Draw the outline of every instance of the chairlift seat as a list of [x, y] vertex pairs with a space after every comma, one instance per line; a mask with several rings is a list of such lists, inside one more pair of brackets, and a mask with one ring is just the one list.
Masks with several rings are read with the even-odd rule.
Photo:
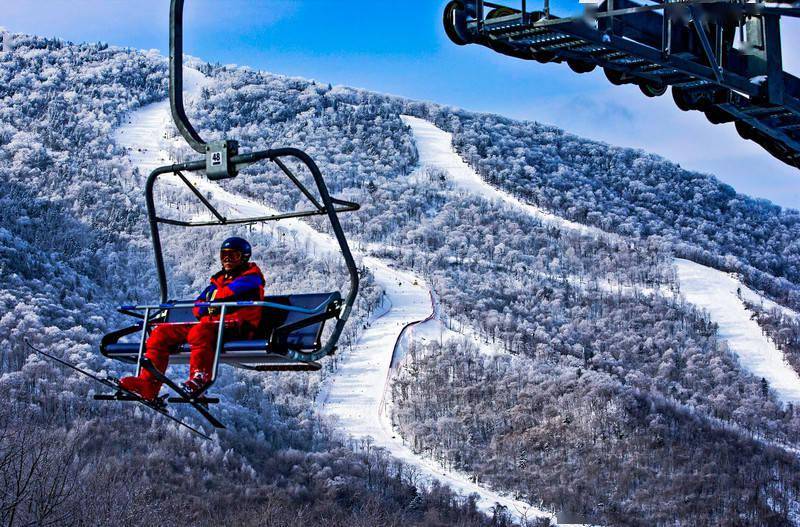
[[[315, 311], [309, 313], [283, 310], [277, 307], [265, 307], [261, 326], [257, 333], [264, 338], [232, 339], [224, 341], [220, 358], [220, 363], [258, 370], [318, 370], [321, 366], [315, 362], [305, 363], [290, 359], [285, 354], [290, 350], [305, 353], [312, 353], [321, 349], [321, 337], [325, 321], [336, 316], [341, 302], [340, 292], [323, 293], [265, 297], [266, 302]], [[100, 349], [104, 356], [127, 363], [136, 364], [140, 346], [139, 342], [118, 342], [122, 336], [138, 332], [141, 326], [134, 326], [106, 335]], [[166, 311], [162, 321], [168, 323], [196, 322], [191, 308], [176, 308]], [[189, 364], [190, 345], [183, 343], [170, 358], [170, 364]]]

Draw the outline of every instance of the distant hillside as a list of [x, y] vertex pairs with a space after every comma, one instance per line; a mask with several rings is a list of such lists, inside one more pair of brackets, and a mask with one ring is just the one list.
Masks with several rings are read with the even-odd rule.
[[656, 236], [664, 239], [680, 256], [721, 269], [741, 272], [750, 284], [795, 307], [800, 305], [800, 211], [782, 208], [767, 201], [736, 193], [734, 189], [711, 176], [682, 169], [674, 163], [643, 151], [616, 147], [580, 138], [555, 127], [445, 108], [427, 108], [427, 117], [454, 134], [454, 147], [487, 180], [530, 202], [571, 220], [628, 236], [644, 238]]
[[[500, 351], [514, 355], [519, 362], [485, 360], [467, 346], [439, 347], [420, 353], [394, 387], [399, 405], [396, 416], [404, 436], [416, 451], [494, 484], [529, 502], [580, 509], [605, 524], [666, 525], [666, 517], [691, 525], [720, 525], [736, 518], [775, 517], [778, 524], [790, 514], [797, 494], [783, 491], [796, 480], [796, 460], [764, 447], [736, 430], [769, 430], [773, 437], [790, 440], [800, 425], [800, 416], [777, 401], [761, 381], [740, 366], [705, 314], [671, 297], [642, 293], [647, 288], [673, 292], [677, 287], [672, 264], [676, 243], [654, 235], [644, 240], [636, 235], [587, 237], [566, 231], [454, 187], [447, 174], [434, 171], [418, 172], [413, 138], [399, 116], [406, 114], [456, 121], [459, 115], [439, 106], [258, 72], [209, 66], [207, 73], [217, 81], [192, 108], [202, 129], [237, 139], [254, 148], [292, 144], [313, 153], [335, 191], [362, 204], [361, 212], [342, 218], [348, 234], [373, 248], [374, 256], [390, 259], [431, 281], [445, 317], [457, 328], [470, 327]], [[241, 193], [289, 209], [300, 203], [279, 173], [251, 167], [248, 178], [230, 183]], [[714, 466], [717, 476], [703, 494], [686, 494], [706, 465]], [[730, 430], [694, 417], [685, 408], [729, 422]], [[760, 467], [765, 459], [779, 483], [775, 485]], [[649, 499], [641, 495], [651, 488], [662, 489]], [[568, 203], [572, 193], [566, 189], [559, 199]], [[752, 488], [759, 488], [759, 499], [750, 499]], [[671, 459], [676, 451], [686, 455], [678, 461]], [[565, 455], [573, 464], [563, 470]], [[550, 486], [546, 481], [570, 481]]]
[[[672, 297], [677, 285], [672, 260], [676, 253], [739, 269], [777, 296], [793, 302], [794, 286], [765, 273], [796, 279], [796, 213], [735, 195], [710, 177], [684, 173], [666, 161], [636, 151], [613, 149], [537, 125], [245, 69], [196, 64], [213, 81], [188, 109], [205, 138], [239, 138], [244, 150], [292, 145], [306, 150], [317, 160], [333, 192], [362, 203], [362, 211], [342, 218], [353, 244], [393, 265], [412, 269], [431, 284], [445, 322], [473, 330], [499, 354], [489, 359], [465, 344], [432, 345], [419, 351], [393, 388], [401, 393], [395, 418], [412, 447], [528, 502], [580, 510], [605, 523], [639, 525], [717, 525], [729, 523], [787, 525], [797, 517], [800, 462], [782, 448], [767, 446], [758, 438], [790, 443], [800, 435], [800, 416], [739, 364], [706, 314]], [[277, 374], [268, 376], [224, 369], [218, 388], [228, 429], [215, 444], [205, 444], [129, 407], [98, 405], [87, 397], [94, 386], [36, 358], [21, 344], [24, 337], [70, 360], [118, 374], [125, 369], [97, 356], [98, 336], [123, 321], [112, 309], [120, 301], [152, 299], [156, 290], [143, 207], [142, 176], [109, 137], [129, 112], [165, 96], [165, 57], [98, 45], [80, 45], [20, 36], [15, 53], [0, 55], [0, 178], [7, 192], [0, 194], [0, 308], [0, 393], [7, 402], [0, 414], [0, 438], [0, 482], [13, 480], [1, 460], [15, 457], [17, 444], [28, 444], [23, 469], [37, 448], [48, 453], [37, 479], [75, 484], [60, 499], [76, 524], [107, 524], [128, 517], [155, 524], [167, 518], [179, 525], [211, 524], [454, 525], [506, 525], [506, 516], [483, 517], [469, 498], [457, 498], [444, 488], [416, 489], [414, 468], [391, 460], [367, 440], [344, 440], [314, 412], [321, 375]], [[417, 170], [418, 152], [401, 114], [425, 117], [456, 133], [456, 147], [487, 179], [560, 214], [623, 234], [585, 237], [455, 188], [445, 173]], [[287, 241], [277, 229], [236, 230], [256, 241], [256, 259], [266, 264], [270, 291], [334, 288], [343, 280], [342, 270], [307, 247]], [[164, 240], [177, 296], [191, 293], [216, 265], [214, 255], [225, 232], [191, 235], [165, 228]], [[279, 172], [252, 166], [225, 187], [286, 211], [304, 201]], [[357, 338], [382, 292], [363, 266], [363, 288], [343, 349]], [[26, 494], [26, 523], [59, 523], [30, 513], [48, 509], [46, 492]], [[158, 196], [171, 210], [191, 214], [188, 197], [172, 189]], [[335, 359], [327, 359], [328, 375], [335, 375]]]
[[[319, 149], [320, 160], [336, 171], [333, 185], [343, 189], [361, 186], [366, 181], [408, 173], [416, 156], [398, 116], [405, 113], [427, 119], [454, 134], [454, 147], [486, 180], [562, 217], [634, 238], [656, 237], [657, 243], [666, 243], [679, 256], [721, 269], [740, 273], [746, 282], [783, 303], [800, 309], [800, 212], [740, 194], [712, 176], [684, 170], [672, 162], [640, 150], [619, 148], [578, 137], [554, 127], [371, 93], [255, 72], [228, 72], [222, 68], [213, 73], [225, 82], [228, 90], [219, 90], [198, 109], [203, 123], [209, 130], [228, 129], [233, 135], [242, 134], [262, 147], [293, 142]], [[263, 123], [256, 133], [252, 121]]]
[[[223, 369], [217, 388], [228, 428], [215, 443], [205, 443], [137, 406], [92, 401], [98, 385], [41, 359], [24, 345], [24, 339], [76, 364], [115, 375], [132, 372], [130, 367], [103, 359], [97, 350], [102, 333], [129, 323], [114, 308], [125, 301], [154, 300], [156, 290], [141, 174], [128, 164], [110, 136], [128, 112], [166, 96], [166, 59], [159, 55], [93, 44], [70, 44], [58, 40], [16, 35], [14, 53], [0, 53], [0, 271], [0, 395], [4, 402], [0, 411], [0, 525], [266, 525], [427, 525], [451, 520], [475, 527], [488, 525], [489, 520], [468, 501], [443, 488], [417, 489], [406, 474], [394, 472], [381, 452], [348, 445], [314, 415], [312, 406], [321, 377], [288, 373], [260, 374]], [[330, 289], [344, 276], [338, 266], [312, 259], [304, 250], [264, 234], [240, 230], [256, 243], [255, 258], [268, 264], [270, 291]], [[164, 240], [177, 294], [186, 294], [216, 266], [215, 256], [225, 231], [193, 235], [166, 229]], [[380, 292], [365, 271], [361, 295], [343, 347], [356, 338]], [[191, 211], [186, 196], [166, 191], [168, 206]]]

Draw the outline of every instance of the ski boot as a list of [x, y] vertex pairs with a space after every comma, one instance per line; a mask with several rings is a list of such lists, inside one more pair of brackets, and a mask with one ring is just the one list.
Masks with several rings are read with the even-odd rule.
[[119, 385], [124, 389], [140, 396], [145, 400], [151, 402], [156, 402], [161, 387], [160, 383], [140, 377], [134, 376], [130, 376], [119, 379]]
[[203, 392], [209, 384], [211, 380], [211, 373], [199, 370], [190, 374], [189, 379], [181, 384], [181, 387], [186, 393], [189, 398], [195, 398]]

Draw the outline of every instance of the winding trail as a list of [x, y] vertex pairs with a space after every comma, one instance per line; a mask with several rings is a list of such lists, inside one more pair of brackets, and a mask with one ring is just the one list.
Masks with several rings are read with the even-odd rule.
[[[765, 378], [780, 401], [796, 403], [800, 401], [800, 377], [788, 363], [783, 354], [761, 331], [760, 327], [750, 317], [736, 291], [741, 291], [742, 297], [756, 303], [763, 303], [768, 307], [778, 307], [785, 313], [796, 318], [798, 314], [763, 297], [726, 273], [682, 259], [676, 259], [675, 264], [681, 293], [687, 301], [707, 311], [719, 328], [718, 335], [727, 342], [730, 350], [737, 356], [742, 366], [756, 376]], [[428, 121], [410, 116], [402, 116], [403, 121], [409, 126], [416, 141], [421, 166], [444, 170], [457, 187], [485, 198], [506, 204], [557, 227], [595, 236], [617, 236], [597, 229], [566, 220], [520, 200], [512, 195], [485, 182], [452, 148], [452, 135], [440, 129]]]
[[452, 134], [440, 129], [430, 122], [413, 116], [404, 115], [400, 118], [411, 128], [419, 155], [419, 163], [423, 168], [429, 167], [441, 170], [448, 174], [453, 183], [465, 191], [485, 198], [491, 201], [503, 203], [538, 219], [544, 223], [586, 235], [610, 236], [600, 229], [567, 220], [521, 200], [516, 197], [485, 182], [452, 148]]
[[[392, 456], [417, 469], [417, 483], [429, 486], [434, 480], [447, 485], [461, 495], [478, 494], [478, 509], [489, 513], [498, 502], [518, 518], [548, 517], [555, 523], [555, 517], [549, 513], [472, 482], [470, 476], [446, 469], [436, 462], [413, 453], [392, 429], [386, 406], [391, 403], [384, 398], [392, 371], [392, 358], [395, 345], [404, 327], [434, 314], [431, 291], [424, 280], [410, 272], [396, 269], [378, 258], [361, 255], [362, 263], [372, 270], [376, 282], [383, 288], [386, 294], [385, 308], [364, 331], [352, 350], [344, 354], [338, 370], [319, 394], [317, 404], [321, 413], [331, 418], [348, 434], [357, 438], [370, 437], [374, 447], [383, 447]], [[117, 143], [126, 148], [131, 165], [145, 175], [157, 167], [174, 162], [174, 155], [184, 143], [181, 137], [170, 137], [171, 123], [169, 100], [148, 105], [131, 114], [124, 125], [117, 129], [114, 136]], [[269, 215], [275, 213], [274, 209], [253, 200], [234, 195], [207, 179], [185, 174], [222, 211], [234, 211], [243, 215]], [[335, 240], [296, 218], [278, 222], [278, 230], [290, 231], [313, 245], [315, 254], [339, 251]], [[197, 97], [200, 89], [210, 81], [196, 70], [184, 68], [187, 97]], [[179, 185], [179, 179], [164, 176], [163, 181]], [[438, 326], [425, 325], [427, 329], [437, 326], [440, 333], [450, 332]]]
[[[478, 507], [487, 512], [498, 502], [519, 517], [545, 516], [555, 520], [551, 514], [473, 483], [468, 475], [446, 470], [436, 462], [413, 453], [393, 430], [389, 422], [387, 402], [384, 396], [391, 374], [393, 349], [403, 328], [410, 323], [428, 318], [433, 312], [430, 290], [423, 280], [409, 272], [395, 269], [380, 259], [362, 255], [364, 264], [372, 270], [376, 281], [386, 292], [385, 309], [363, 333], [355, 348], [343, 357], [339, 370], [321, 393], [317, 402], [321, 412], [335, 420], [341, 428], [354, 437], [371, 437], [374, 445], [385, 448], [391, 455], [417, 468], [419, 483], [428, 484], [436, 480], [448, 485], [461, 494], [478, 493]], [[783, 401], [800, 401], [800, 378], [785, 362], [782, 355], [750, 320], [735, 292], [740, 286], [745, 297], [757, 301], [762, 298], [724, 273], [689, 262], [677, 260], [676, 265], [682, 293], [688, 301], [707, 310], [720, 329], [720, 334], [739, 357], [744, 367], [767, 380]], [[565, 220], [525, 202], [484, 182], [452, 149], [450, 135], [425, 120], [404, 116], [404, 120], [412, 129], [420, 155], [420, 170], [432, 167], [444, 170], [459, 188], [511, 206], [553, 225], [592, 236], [607, 235], [600, 230]], [[174, 162], [174, 154], [182, 144], [182, 138], [170, 138], [171, 122], [168, 99], [144, 107], [130, 115], [127, 123], [116, 130], [115, 135], [118, 144], [127, 147], [129, 161], [145, 175], [158, 166]], [[272, 214], [273, 210], [258, 202], [232, 195], [217, 185], [201, 178], [192, 178], [193, 183], [219, 203], [242, 214]], [[299, 220], [286, 220], [279, 223], [279, 229], [293, 232], [312, 243], [316, 252], [338, 251], [334, 240]], [[438, 314], [431, 320], [413, 327], [414, 338], [441, 339], [461, 336], [444, 327]], [[195, 96], [209, 80], [195, 70], [185, 68], [187, 96]], [[479, 341], [468, 329], [464, 336]], [[482, 346], [487, 353], [498, 352], [489, 346]]]

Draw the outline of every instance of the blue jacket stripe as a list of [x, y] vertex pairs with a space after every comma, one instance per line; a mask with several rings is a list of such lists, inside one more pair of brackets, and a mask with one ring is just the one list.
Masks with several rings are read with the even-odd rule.
[[231, 289], [236, 297], [240, 296], [257, 289], [263, 285], [262, 279], [256, 275], [248, 275], [237, 278], [227, 286]]

